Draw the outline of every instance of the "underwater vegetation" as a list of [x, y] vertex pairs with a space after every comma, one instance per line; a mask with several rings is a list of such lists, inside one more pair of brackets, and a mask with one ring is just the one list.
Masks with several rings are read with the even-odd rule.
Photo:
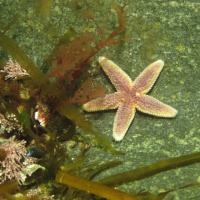
[[[48, 57], [44, 59], [41, 69], [34, 64], [13, 38], [7, 33], [15, 21], [20, 19], [20, 15], [15, 16], [11, 22], [0, 31], [1, 62], [0, 81], [0, 122], [1, 126], [0, 133], [0, 199], [23, 199], [27, 200], [44, 199], [118, 199], [122, 200], [153, 199], [163, 199], [172, 190], [157, 194], [153, 194], [146, 192], [135, 193], [134, 191], [130, 194], [117, 190], [118, 186], [146, 178], [165, 171], [182, 167], [200, 162], [200, 153], [196, 153], [160, 161], [144, 167], [109, 176], [94, 182], [94, 180], [101, 172], [123, 164], [121, 160], [113, 160], [102, 164], [101, 161], [88, 164], [86, 160], [90, 155], [90, 146], [95, 146], [110, 154], [124, 155], [124, 153], [113, 148], [112, 142], [96, 129], [87, 121], [79, 108], [79, 106], [94, 98], [105, 96], [104, 87], [94, 80], [95, 71], [91, 72], [91, 63], [105, 47], [111, 48], [124, 42], [130, 42], [130, 38], [124, 36], [126, 29], [126, 4], [121, 6], [112, 0], [111, 7], [116, 13], [118, 25], [110, 32], [103, 25], [99, 25], [95, 18], [95, 13], [90, 9], [82, 12], [82, 17], [90, 20], [97, 27], [95, 33], [86, 32], [77, 33], [72, 26], [61, 36]], [[50, 16], [51, 5], [53, 1], [43, 0], [38, 2], [37, 10], [43, 18]], [[77, 130], [77, 127], [93, 137], [92, 141], [83, 141]], [[71, 157], [69, 152], [75, 148], [79, 148], [79, 153], [75, 159]], [[75, 8], [79, 10], [85, 1], [75, 0]], [[191, 187], [198, 184], [194, 183], [183, 187]]]

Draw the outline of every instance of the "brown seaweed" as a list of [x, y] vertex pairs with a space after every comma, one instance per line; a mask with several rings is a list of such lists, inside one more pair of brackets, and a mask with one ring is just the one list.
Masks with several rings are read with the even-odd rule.
[[60, 183], [65, 184], [87, 192], [112, 200], [120, 199], [121, 200], [136, 200], [138, 199], [134, 197], [125, 193], [114, 189], [107, 186], [92, 182], [82, 178], [76, 177], [78, 176], [71, 175], [65, 172], [61, 172], [61, 171], [57, 173], [56, 177], [56, 181]]
[[0, 185], [0, 195], [6, 195], [4, 194], [9, 193], [11, 194], [17, 191], [18, 189], [18, 184], [17, 180], [12, 180], [8, 181]]
[[128, 171], [124, 172], [114, 175], [104, 178], [98, 181], [98, 183], [107, 185], [112, 186], [118, 186], [126, 183], [133, 182], [137, 180], [140, 180], [168, 170], [175, 169], [186, 166], [191, 165], [195, 163], [199, 163], [200, 161], [200, 152], [196, 152], [198, 153], [194, 153], [174, 158], [171, 158], [159, 161], [150, 165], [145, 166], [143, 167]]
[[[64, 101], [62, 93], [59, 90], [54, 83], [50, 82], [48, 78], [41, 72], [39, 68], [35, 66], [35, 65], [21, 49], [14, 40], [13, 40], [7, 36], [0, 32], [0, 46], [6, 50], [21, 66], [21, 67], [27, 71], [33, 81], [35, 85], [42, 89], [43, 93], [43, 95], [47, 93], [49, 95], [55, 96], [62, 102], [58, 108], [58, 112], [72, 121], [84, 131], [85, 133], [94, 135], [97, 142], [99, 146], [101, 146], [111, 153], [118, 153], [122, 154], [122, 152], [117, 151], [113, 149], [111, 141], [110, 141], [104, 136], [93, 128], [91, 124], [85, 120], [84, 116], [81, 113], [75, 106], [68, 102]], [[29, 132], [32, 134], [31, 130], [29, 128]]]

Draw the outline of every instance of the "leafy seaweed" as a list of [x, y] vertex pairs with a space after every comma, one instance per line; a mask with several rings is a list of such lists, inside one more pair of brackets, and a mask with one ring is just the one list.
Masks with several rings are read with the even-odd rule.
[[[73, 121], [76, 125], [80, 127], [85, 133], [94, 135], [96, 140], [98, 144], [107, 150], [113, 153], [119, 153], [119, 152], [113, 149], [110, 141], [104, 137], [104, 136], [94, 129], [90, 123], [86, 121], [84, 117], [78, 109], [70, 103], [65, 101], [64, 101], [62, 93], [59, 90], [54, 83], [50, 82], [48, 78], [41, 72], [21, 49], [16, 43], [16, 42], [11, 39], [5, 35], [1, 33], [0, 34], [0, 46], [2, 46], [21, 66], [23, 68], [27, 71], [33, 81], [35, 85], [42, 89], [43, 93], [57, 97], [61, 103], [57, 108], [61, 115], [65, 116], [69, 119]], [[28, 132], [31, 132], [30, 128]]]

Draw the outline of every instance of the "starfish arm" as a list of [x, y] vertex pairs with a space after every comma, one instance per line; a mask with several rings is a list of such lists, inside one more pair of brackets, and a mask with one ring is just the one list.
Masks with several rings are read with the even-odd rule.
[[145, 113], [161, 117], [175, 117], [177, 113], [177, 110], [165, 104], [154, 98], [147, 95], [142, 95], [137, 98], [137, 103], [136, 108], [140, 111], [144, 113]]
[[144, 94], [145, 93], [149, 92], [152, 87], [153, 86], [161, 71], [164, 65], [164, 62], [161, 60], [157, 60], [157, 61], [149, 65], [136, 79], [133, 84], [134, 87], [139, 91]]
[[117, 92], [111, 94], [109, 95], [104, 96], [106, 97], [101, 97], [93, 100], [84, 104], [83, 107], [84, 110], [89, 111], [95, 111], [106, 110], [113, 109], [117, 108], [119, 104], [120, 94]]
[[99, 62], [105, 72], [111, 81], [112, 83], [118, 91], [127, 91], [132, 85], [132, 81], [128, 75], [120, 68], [113, 62], [104, 57], [99, 57]]
[[113, 136], [116, 141], [121, 141], [125, 135], [134, 117], [135, 113], [135, 106], [133, 103], [130, 107], [130, 104], [126, 103], [122, 104], [119, 107], [115, 118], [113, 130]]

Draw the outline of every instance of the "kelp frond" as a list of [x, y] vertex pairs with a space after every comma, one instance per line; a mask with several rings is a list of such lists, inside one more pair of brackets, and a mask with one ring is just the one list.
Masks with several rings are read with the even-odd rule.
[[159, 161], [150, 165], [139, 168], [121, 173], [104, 178], [98, 181], [98, 183], [107, 185], [112, 186], [117, 186], [134, 181], [143, 179], [168, 170], [175, 169], [186, 166], [196, 163], [199, 163], [200, 161], [200, 152], [196, 152], [198, 153], [194, 153], [174, 158], [171, 158]]
[[78, 176], [71, 175], [65, 172], [61, 172], [61, 171], [57, 173], [56, 177], [56, 181], [60, 183], [65, 184], [69, 186], [74, 187], [80, 190], [81, 190], [106, 198], [110, 200], [114, 200], [118, 199], [123, 200], [138, 200], [138, 199], [128, 194], [114, 189], [107, 186], [92, 182], [82, 178], [76, 177]]

